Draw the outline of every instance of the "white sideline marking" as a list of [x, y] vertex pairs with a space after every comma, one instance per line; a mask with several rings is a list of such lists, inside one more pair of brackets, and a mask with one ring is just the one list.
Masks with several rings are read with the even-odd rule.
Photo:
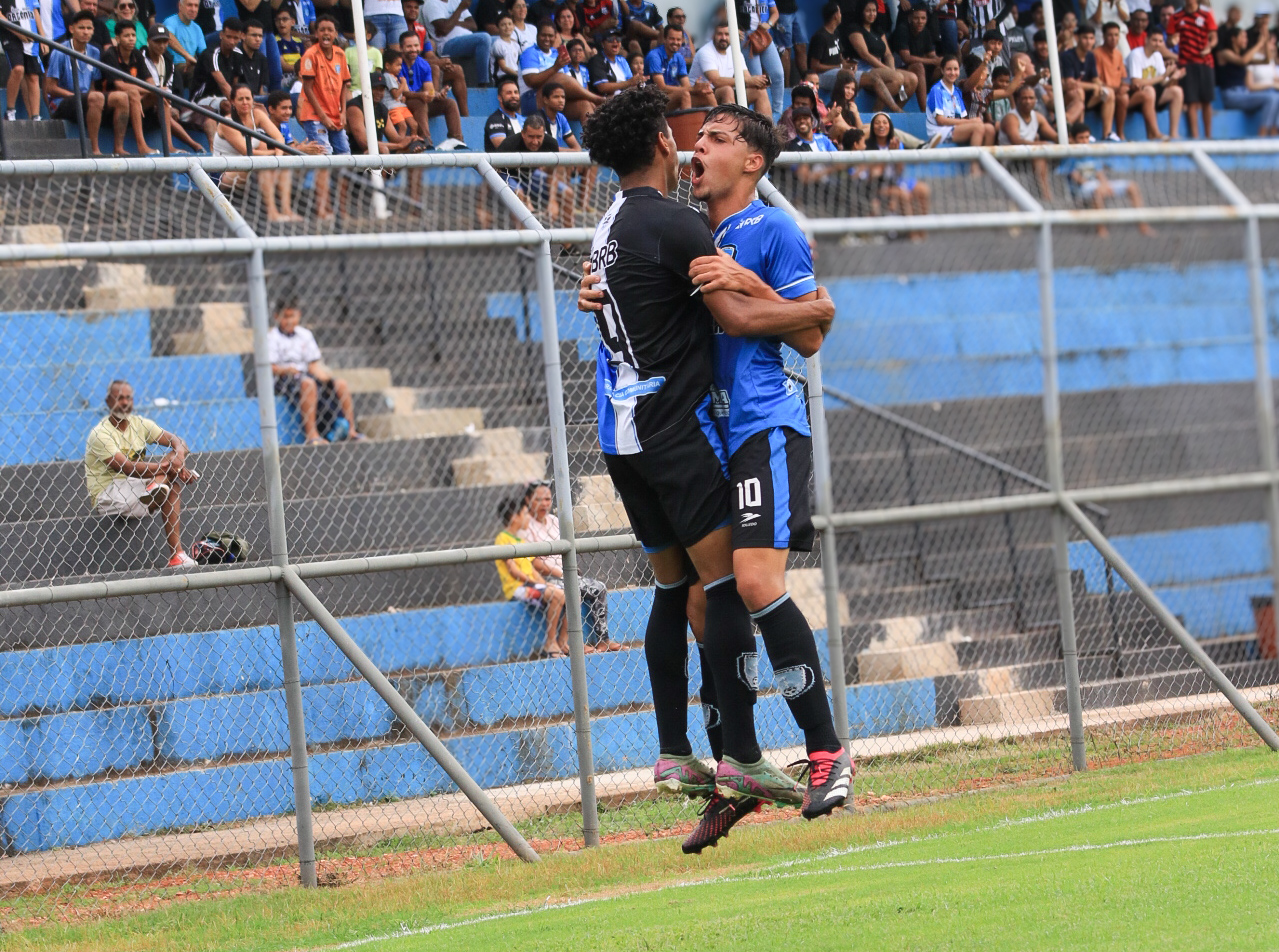
[[704, 879], [680, 881], [662, 886], [615, 895], [570, 900], [502, 913], [495, 913], [414, 928], [405, 924], [395, 931], [328, 946], [316, 947], [316, 951], [351, 949], [392, 940], [420, 936], [482, 924], [629, 898], [643, 894], [731, 883], [790, 879], [839, 873], [1002, 860], [1168, 843], [1262, 835], [1279, 835], [1279, 828], [1125, 840], [1096, 844], [1082, 844], [1031, 851], [963, 857], [941, 857], [861, 865], [849, 864], [823, 869], [792, 871], [794, 867], [827, 861], [861, 853], [993, 831], [1004, 828], [1066, 818], [1114, 808], [1135, 806], [1236, 789], [1279, 784], [1279, 777], [1275, 777], [1142, 797], [1054, 810], [1020, 818], [1005, 818], [985, 827], [858, 845], [840, 849], [831, 848], [816, 855], [782, 861], [748, 874], [716, 876]]

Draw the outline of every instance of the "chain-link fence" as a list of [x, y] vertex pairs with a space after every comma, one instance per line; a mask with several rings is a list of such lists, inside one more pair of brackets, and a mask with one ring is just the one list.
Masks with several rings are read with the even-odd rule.
[[[643, 645], [653, 585], [595, 441], [595, 322], [575, 308], [581, 259], [618, 183], [579, 156], [552, 163], [456, 155], [388, 158], [385, 218], [363, 171], [367, 159], [178, 160], [0, 165], [3, 355], [10, 377], [0, 442], [4, 545], [1, 549], [0, 917], [6, 924], [91, 916], [168, 896], [387, 875], [512, 848], [519, 855], [689, 827], [698, 804], [653, 796], [656, 737]], [[1268, 350], [1279, 269], [1262, 255], [1279, 216], [1270, 184], [1279, 150], [1145, 147], [901, 153], [893, 166], [862, 153], [784, 156], [761, 195], [800, 217], [838, 316], [818, 358], [788, 366], [808, 391], [814, 425], [818, 551], [792, 559], [787, 586], [814, 629], [835, 706], [858, 764], [858, 806], [1067, 773], [1078, 769], [1269, 741], [1279, 680], [1271, 606], [1277, 466]], [[85, 462], [113, 380], [130, 383], [136, 412], [186, 442], [198, 477], [128, 511], [98, 503], [111, 475]], [[762, 746], [779, 765], [804, 758], [803, 739], [765, 668], [756, 712]], [[546, 577], [564, 576], [565, 625], [518, 601], [498, 564], [525, 557]], [[164, 569], [174, 550], [225, 533], [245, 544], [236, 565]], [[303, 223], [268, 223], [259, 178], [269, 168], [289, 193]], [[703, 755], [697, 652], [690, 649], [690, 735]], [[314, 388], [272, 373], [272, 358], [312, 364]], [[531, 529], [507, 518], [511, 502], [560, 516]], [[230, 168], [257, 170], [225, 197], [206, 175]], [[315, 219], [316, 189], [330, 190], [338, 224]], [[289, 313], [315, 338], [287, 334]]]

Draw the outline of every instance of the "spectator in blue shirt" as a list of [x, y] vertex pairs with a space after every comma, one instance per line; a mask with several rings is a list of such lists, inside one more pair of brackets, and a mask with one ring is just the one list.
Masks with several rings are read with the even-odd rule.
[[170, 34], [170, 49], [184, 60], [184, 67], [188, 72], [193, 69], [201, 53], [205, 50], [207, 45], [204, 32], [195, 20], [200, 8], [200, 0], [178, 0], [177, 12], [164, 20], [164, 24]]
[[668, 25], [664, 29], [664, 45], [649, 51], [644, 63], [649, 82], [666, 92], [670, 111], [685, 109], [695, 106], [715, 106], [714, 88], [704, 80], [691, 84], [686, 63], [681, 51], [683, 42], [683, 32], [678, 26]]
[[552, 20], [544, 20], [538, 27], [536, 44], [525, 49], [520, 56], [519, 79], [521, 94], [521, 111], [525, 116], [532, 115], [539, 108], [539, 90], [552, 78], [564, 88], [566, 99], [565, 113], [571, 118], [582, 121], [594, 111], [595, 105], [603, 101], [603, 97], [583, 87], [577, 79], [561, 70], [570, 64], [570, 56], [567, 50], [554, 48], [557, 32]]
[[547, 134], [554, 138], [561, 150], [572, 151], [580, 151], [581, 147], [564, 112], [566, 100], [564, 88], [557, 80], [551, 80], [542, 87], [542, 98], [544, 106], [541, 112], [547, 123]]
[[[92, 88], [102, 75], [98, 69], [82, 61], [77, 64], [77, 83], [73, 89], [71, 56], [59, 50], [51, 52], [44, 83], [44, 92], [50, 98], [51, 118], [76, 122], [75, 96], [79, 94], [85, 122], [85, 128], [92, 156], [102, 156], [98, 141], [103, 111], [107, 103], [107, 95]], [[100, 50], [88, 42], [94, 33], [95, 21], [94, 15], [85, 9], [72, 16], [69, 28], [69, 38], [72, 49], [96, 60], [100, 60]], [[114, 107], [128, 110], [128, 97], [124, 92], [112, 93]]]
[[[458, 105], [438, 83], [432, 66], [421, 54], [423, 45], [416, 31], [410, 29], [401, 33], [400, 42], [403, 60], [399, 74], [405, 85], [405, 103], [414, 116], [420, 132], [430, 148], [429, 117], [444, 115], [448, 137], [438, 145], [441, 150], [448, 151], [466, 147], [462, 134]], [[426, 48], [431, 48], [428, 40]]]
[[650, 49], [661, 44], [663, 21], [655, 5], [649, 0], [641, 0], [636, 5], [627, 0], [621, 7], [623, 26], [631, 55], [646, 56]]

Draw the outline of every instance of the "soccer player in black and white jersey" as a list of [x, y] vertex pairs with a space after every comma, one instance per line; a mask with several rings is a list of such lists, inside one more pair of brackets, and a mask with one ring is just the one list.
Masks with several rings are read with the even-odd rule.
[[[679, 183], [676, 146], [665, 117], [666, 94], [650, 86], [623, 91], [599, 107], [585, 125], [585, 145], [595, 161], [616, 171], [622, 188], [595, 231], [589, 269], [598, 276], [604, 304], [595, 314], [602, 340], [597, 357], [597, 406], [600, 442], [608, 470], [653, 569], [657, 586], [644, 640], [661, 748], [653, 776], [660, 787], [693, 795], [713, 794], [715, 773], [694, 756], [687, 735], [687, 621], [690, 610], [690, 560], [705, 591], [703, 635], [703, 703], [712, 711], [717, 699], [733, 710], [750, 709], [755, 693], [750, 672], [736, 672], [738, 659], [755, 648], [750, 618], [733, 578], [727, 457], [710, 413], [714, 325], [733, 335], [785, 334], [829, 326], [835, 310], [823, 290], [815, 300], [788, 302], [756, 298], [725, 289], [700, 293], [688, 276], [692, 260], [717, 254], [709, 226], [698, 211], [666, 197]], [[761, 757], [746, 767], [759, 782], [759, 797], [730, 801], [714, 797], [702, 825], [711, 843], [761, 800], [798, 805], [804, 789]], [[713, 722], [706, 725], [716, 759], [722, 757], [722, 735]], [[698, 852], [705, 843], [685, 843], [685, 851]]]

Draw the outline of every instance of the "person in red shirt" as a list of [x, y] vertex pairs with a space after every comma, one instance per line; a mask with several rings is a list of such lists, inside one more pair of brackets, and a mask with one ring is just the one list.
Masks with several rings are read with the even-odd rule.
[[1180, 83], [1184, 91], [1189, 138], [1197, 138], [1197, 117], [1202, 114], [1204, 139], [1212, 138], [1212, 105], [1215, 93], [1214, 73], [1212, 52], [1217, 43], [1217, 26], [1212, 12], [1201, 6], [1199, 0], [1186, 0], [1182, 11], [1172, 15], [1168, 25], [1173, 43], [1178, 45], [1178, 63], [1186, 72]]

